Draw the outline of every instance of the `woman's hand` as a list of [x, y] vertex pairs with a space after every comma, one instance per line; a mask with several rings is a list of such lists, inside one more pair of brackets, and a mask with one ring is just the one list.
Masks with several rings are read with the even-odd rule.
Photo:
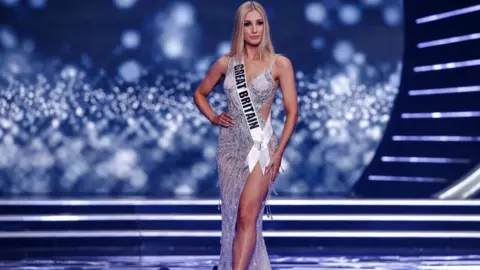
[[216, 115], [212, 121], [213, 124], [216, 125], [226, 127], [232, 127], [234, 126], [232, 117], [227, 113], [224, 112], [219, 115]]
[[267, 166], [266, 173], [270, 175], [271, 173], [272, 175], [272, 182], [274, 182], [279, 172], [281, 164], [283, 153], [279, 152], [275, 152], [271, 157], [269, 165]]

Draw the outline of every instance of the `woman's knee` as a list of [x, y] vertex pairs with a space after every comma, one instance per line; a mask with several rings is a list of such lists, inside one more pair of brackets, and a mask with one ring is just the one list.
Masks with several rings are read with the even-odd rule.
[[251, 228], [255, 226], [256, 220], [258, 213], [258, 206], [257, 206], [253, 203], [249, 203], [242, 207], [240, 207], [237, 219], [237, 227], [239, 227], [242, 229], [246, 229]]

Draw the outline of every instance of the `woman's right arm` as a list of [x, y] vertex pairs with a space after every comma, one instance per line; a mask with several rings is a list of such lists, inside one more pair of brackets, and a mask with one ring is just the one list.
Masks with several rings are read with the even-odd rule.
[[203, 115], [214, 124], [218, 125], [229, 126], [233, 125], [233, 121], [232, 121], [228, 114], [224, 113], [217, 115], [213, 110], [208, 102], [207, 97], [221, 78], [226, 73], [227, 67], [227, 59], [225, 56], [221, 56], [212, 66], [207, 74], [198, 87], [195, 91], [193, 98], [194, 102]]

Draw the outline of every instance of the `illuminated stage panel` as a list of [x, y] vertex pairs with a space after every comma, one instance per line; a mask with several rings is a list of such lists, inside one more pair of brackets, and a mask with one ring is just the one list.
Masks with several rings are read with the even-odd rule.
[[[465, 1], [460, 4], [465, 7], [452, 9], [452, 10], [440, 12], [439, 13], [426, 16], [416, 19], [415, 23], [420, 24], [431, 23], [452, 18], [456, 18], [456, 17], [465, 15], [469, 15], [472, 13], [479, 12], [480, 10], [480, 5], [475, 5], [467, 6], [469, 1]], [[428, 11], [433, 12], [433, 8]], [[454, 6], [450, 5], [449, 5], [451, 9]]]
[[467, 42], [475, 40], [480, 39], [480, 33], [473, 33], [469, 34], [461, 35], [449, 37], [433, 40], [421, 42], [417, 44], [418, 49], [419, 48], [427, 48], [439, 46], [443, 46], [460, 42]]
[[447, 87], [439, 88], [417, 89], [413, 89], [408, 92], [410, 96], [436, 95], [460, 94], [465, 93], [473, 93], [480, 92], [480, 85], [470, 85], [468, 86]]
[[[478, 141], [480, 122], [480, 108], [477, 103], [478, 98], [478, 61], [480, 57], [473, 48], [478, 47], [478, 40], [475, 35], [466, 35], [478, 32], [474, 27], [478, 13], [477, 6], [471, 1], [458, 2], [449, 1], [441, 2], [435, 7], [420, 6], [405, 1], [406, 43], [401, 86], [391, 118], [382, 141], [370, 165], [365, 171], [354, 189], [357, 196], [387, 197], [434, 196], [434, 193], [454, 183], [479, 162], [480, 141]], [[373, 176], [403, 176], [443, 179], [447, 181], [412, 181], [383, 177], [381, 181]], [[415, 19], [427, 17], [438, 12], [444, 14], [439, 17], [432, 16], [433, 20], [420, 20], [420, 24], [415, 23]], [[452, 10], [460, 10], [452, 13], [444, 13]], [[460, 37], [455, 39], [447, 39], [450, 37]]]

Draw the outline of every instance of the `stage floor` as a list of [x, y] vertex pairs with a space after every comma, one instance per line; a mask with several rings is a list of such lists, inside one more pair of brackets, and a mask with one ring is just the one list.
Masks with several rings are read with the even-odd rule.
[[[480, 270], [480, 253], [476, 254], [431, 256], [419, 256], [391, 255], [385, 256], [373, 255], [337, 255], [333, 256], [307, 257], [271, 256], [272, 269], [314, 269], [331, 270], [335, 269], [350, 270], [359, 270], [363, 269], [376, 270], [445, 270], [449, 269], [456, 270]], [[165, 269], [176, 270], [197, 269], [195, 270], [211, 269], [217, 264], [218, 256], [145, 256], [141, 257], [127, 256], [120, 257], [84, 257], [48, 259], [37, 259], [18, 261], [4, 261], [0, 263], [0, 269], [18, 270], [22, 269], [29, 270], [45, 269], [54, 270], [99, 270], [107, 269], [111, 270], [118, 269], [143, 269], [160, 270]], [[161, 268], [166, 266], [169, 268]]]

